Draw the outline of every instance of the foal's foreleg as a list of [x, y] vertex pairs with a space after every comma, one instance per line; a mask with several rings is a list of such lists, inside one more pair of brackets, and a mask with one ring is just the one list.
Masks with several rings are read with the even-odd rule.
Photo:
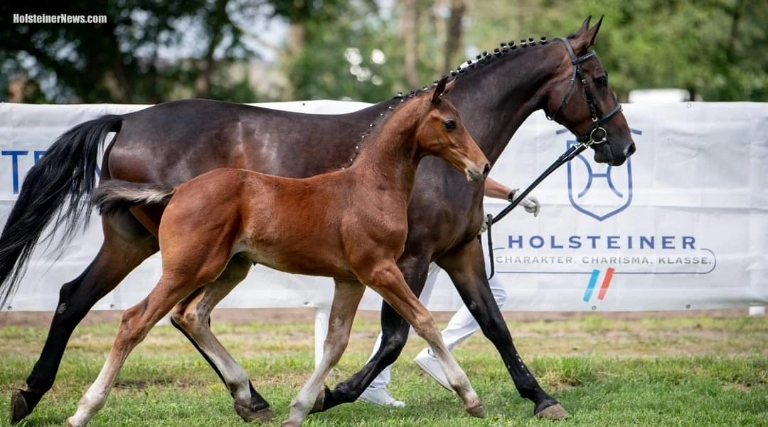
[[[347, 379], [337, 384], [332, 390], [326, 389], [322, 408], [313, 408], [313, 411], [324, 411], [344, 403], [354, 402], [381, 372], [396, 361], [403, 349], [408, 338], [410, 326], [385, 300], [382, 304], [381, 316], [382, 338], [376, 354], [357, 372]], [[398, 262], [399, 267], [407, 277], [406, 281], [415, 293], [421, 293], [426, 281], [429, 263], [428, 259], [419, 257], [403, 256]]]
[[[11, 398], [11, 424], [17, 423], [30, 413], [54, 383], [67, 343], [73, 331], [94, 305], [98, 301], [117, 286], [129, 273], [148, 257], [157, 251], [157, 241], [144, 231], [143, 235], [135, 223], [132, 241], [121, 236], [131, 233], [126, 230], [126, 223], [122, 232], [117, 232], [110, 222], [117, 219], [103, 219], [103, 227], [105, 239], [96, 257], [80, 276], [61, 287], [57, 309], [54, 313], [43, 349], [27, 380], [25, 389], [14, 391]], [[130, 218], [123, 218], [124, 221], [131, 222]]]
[[300, 425], [303, 420], [313, 407], [322, 406], [324, 381], [332, 368], [338, 363], [347, 346], [354, 317], [365, 289], [361, 283], [355, 280], [345, 280], [335, 279], [335, 291], [329, 319], [328, 332], [324, 343], [322, 359], [309, 379], [301, 389], [291, 406], [289, 418], [283, 423], [283, 427], [291, 427]]
[[475, 417], [486, 417], [482, 402], [472, 387], [466, 375], [446, 347], [436, 323], [431, 314], [407, 286], [402, 274], [394, 262], [380, 262], [365, 275], [361, 276], [361, 280], [378, 293], [412, 326], [417, 334], [426, 340], [442, 367], [450, 384], [463, 401], [466, 411]]
[[478, 240], [474, 239], [466, 244], [446, 254], [438, 260], [438, 264], [448, 272], [465, 304], [480, 326], [485, 336], [494, 344], [510, 374], [520, 395], [534, 402], [534, 414], [540, 417], [554, 419], [566, 418], [568, 414], [557, 401], [541, 388], [533, 374], [523, 362], [514, 345], [512, 337], [499, 308], [494, 299], [487, 281], [483, 251]]
[[243, 257], [235, 256], [230, 261], [224, 272], [213, 282], [197, 290], [174, 308], [171, 319], [172, 323], [189, 339], [220, 377], [232, 395], [236, 412], [246, 421], [267, 421], [273, 419], [273, 413], [268, 402], [257, 392], [250, 382], [246, 371], [237, 363], [213, 334], [210, 328], [210, 314], [214, 307], [239, 283], [246, 277], [251, 266], [250, 262]]

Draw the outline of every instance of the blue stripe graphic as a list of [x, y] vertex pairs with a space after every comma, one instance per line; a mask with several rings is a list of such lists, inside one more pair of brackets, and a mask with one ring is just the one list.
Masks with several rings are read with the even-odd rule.
[[598, 279], [600, 271], [598, 269], [594, 269], [592, 273], [588, 284], [583, 297], [583, 302], [589, 302]]

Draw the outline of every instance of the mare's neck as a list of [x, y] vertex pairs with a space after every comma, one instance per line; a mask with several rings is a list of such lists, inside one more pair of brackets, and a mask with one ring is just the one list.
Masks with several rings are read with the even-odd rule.
[[559, 42], [550, 42], [506, 51], [498, 56], [490, 55], [473, 67], [469, 67], [460, 75], [454, 88], [447, 96], [458, 109], [471, 134], [492, 164], [497, 160], [513, 135], [527, 117], [535, 111], [544, 107], [546, 100], [546, 83], [555, 76], [561, 64], [562, 55], [556, 54], [557, 49], [563, 49]]

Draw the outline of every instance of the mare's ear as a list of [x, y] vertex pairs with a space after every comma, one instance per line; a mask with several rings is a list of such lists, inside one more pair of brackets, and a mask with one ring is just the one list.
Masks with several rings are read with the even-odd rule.
[[591, 21], [592, 16], [590, 14], [583, 22], [579, 29], [574, 33], [575, 35], [580, 36], [584, 34], [589, 28], [589, 25]]
[[440, 101], [441, 96], [449, 92], [453, 85], [449, 86], [451, 87], [446, 89], [448, 77], [446, 76], [438, 81], [437, 85], [434, 90], [431, 102], [433, 106], [438, 105]]
[[585, 54], [588, 49], [593, 46], [602, 23], [603, 17], [602, 15], [595, 26], [590, 28], [589, 25], [591, 20], [591, 16], [588, 16], [574, 35], [572, 46], [576, 54], [580, 56]]

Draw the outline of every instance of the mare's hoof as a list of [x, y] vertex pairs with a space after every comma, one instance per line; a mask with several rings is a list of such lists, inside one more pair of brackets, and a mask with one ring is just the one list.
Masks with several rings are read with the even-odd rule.
[[556, 403], [545, 408], [535, 413], [535, 416], [539, 418], [553, 420], [562, 420], [567, 418], [571, 415], [558, 403]]
[[31, 409], [28, 404], [23, 394], [22, 390], [17, 389], [12, 392], [11, 400], [10, 417], [10, 423], [15, 424], [19, 422], [31, 413]]
[[466, 411], [472, 416], [478, 418], [486, 418], [486, 412], [482, 403], [479, 405], [471, 408], [467, 408]]
[[299, 427], [300, 425], [300, 423], [292, 422], [288, 421], [284, 421], [281, 425], [281, 427]]
[[312, 407], [309, 412], [310, 413], [322, 412], [329, 408], [324, 408], [326, 396], [331, 396], [331, 391], [328, 386], [324, 386], [324, 389], [321, 391]]
[[318, 396], [312, 408], [310, 409], [309, 413], [321, 412], [323, 409], [324, 402], [325, 396], [325, 391], [321, 391], [321, 392]]
[[270, 407], [254, 410], [248, 407], [240, 405], [236, 403], [234, 405], [235, 410], [240, 417], [247, 422], [269, 422], [274, 418], [274, 414]]

